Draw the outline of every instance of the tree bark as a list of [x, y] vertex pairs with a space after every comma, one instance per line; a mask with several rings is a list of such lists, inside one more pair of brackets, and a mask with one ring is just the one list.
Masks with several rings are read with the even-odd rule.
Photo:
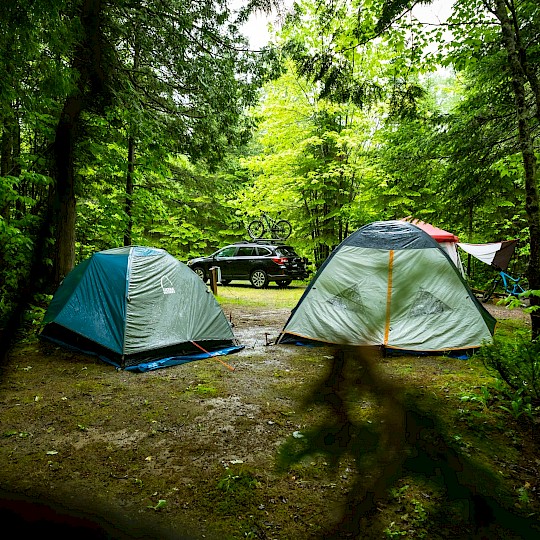
[[[132, 242], [133, 216], [132, 214], [133, 202], [134, 177], [135, 163], [135, 140], [132, 134], [128, 139], [128, 161], [126, 181], [125, 211], [127, 218], [127, 222], [124, 237], [124, 246], [130, 246]], [[133, 69], [135, 73], [139, 68], [140, 50], [138, 36], [138, 28], [135, 28], [134, 35]]]
[[73, 67], [78, 73], [77, 86], [66, 100], [56, 129], [54, 145], [55, 171], [55, 185], [53, 209], [53, 217], [54, 245], [52, 257], [53, 263], [53, 286], [57, 286], [73, 267], [75, 260], [75, 234], [76, 212], [75, 175], [75, 149], [81, 113], [89, 97], [96, 99], [104, 89], [104, 77], [101, 66], [101, 0], [84, 0], [81, 9], [81, 21], [83, 36], [74, 53]]
[[56, 131], [54, 146], [54, 154], [56, 166], [56, 186], [53, 207], [54, 233], [55, 231], [53, 278], [55, 288], [74, 266], [75, 256], [75, 234], [76, 210], [74, 158], [75, 134], [82, 108], [82, 95], [78, 94], [67, 99], [64, 106]]
[[[531, 132], [530, 119], [536, 114], [527, 106], [526, 93], [527, 74], [520, 60], [520, 52], [517, 47], [520, 38], [516, 33], [518, 28], [512, 25], [505, 0], [495, 0], [495, 12], [501, 26], [503, 41], [507, 53], [516, 107], [519, 145], [523, 160], [526, 193], [525, 208], [527, 214], [530, 237], [530, 254], [528, 270], [529, 289], [540, 291], [540, 216], [537, 177], [538, 166], [534, 150], [534, 144]], [[532, 339], [540, 337], [540, 311], [532, 311], [531, 315]], [[530, 300], [531, 306], [540, 306], [540, 298], [532, 296]], [[513, 2], [508, 2], [508, 5], [513, 6]], [[520, 51], [523, 58], [524, 51]]]

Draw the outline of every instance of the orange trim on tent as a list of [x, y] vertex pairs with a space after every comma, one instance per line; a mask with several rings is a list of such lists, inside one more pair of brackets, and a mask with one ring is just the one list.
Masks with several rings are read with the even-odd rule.
[[436, 353], [440, 352], [444, 353], [446, 351], [462, 351], [471, 349], [475, 349], [479, 348], [483, 346], [482, 344], [478, 345], [472, 345], [465, 348], [461, 347], [451, 347], [443, 349], [408, 349], [403, 347], [395, 346], [388, 346], [387, 348], [391, 350], [396, 350], [400, 351], [409, 350], [413, 352], [432, 353]]
[[389, 336], [390, 326], [390, 310], [391, 306], [392, 284], [393, 263], [394, 259], [394, 250], [390, 250], [389, 253], [388, 283], [387, 291], [387, 295], [386, 318], [385, 324], [384, 343], [383, 341], [384, 346], [387, 346]]

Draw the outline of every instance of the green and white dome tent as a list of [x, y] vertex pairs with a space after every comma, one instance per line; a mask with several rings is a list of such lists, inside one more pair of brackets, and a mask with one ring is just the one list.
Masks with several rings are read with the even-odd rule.
[[97, 252], [74, 268], [66, 277], [53, 297], [45, 316], [41, 337], [73, 349], [99, 356], [103, 360], [123, 369], [143, 371], [234, 352], [243, 348], [236, 343], [230, 323], [211, 292], [191, 269], [164, 250], [150, 247], [130, 246]]
[[373, 346], [389, 349], [431, 353], [471, 350], [492, 341], [496, 321], [476, 298], [447, 254], [429, 234], [414, 224], [402, 220], [374, 222], [359, 229], [342, 242], [319, 269], [291, 314], [278, 339], [277, 343], [296, 343], [317, 342], [353, 346]]

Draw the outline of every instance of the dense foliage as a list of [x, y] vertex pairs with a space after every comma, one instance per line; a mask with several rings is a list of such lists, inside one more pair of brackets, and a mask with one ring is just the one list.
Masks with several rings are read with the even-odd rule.
[[528, 404], [532, 411], [532, 404], [536, 405], [540, 404], [540, 344], [536, 341], [531, 342], [523, 339], [518, 339], [512, 342], [507, 339], [500, 338], [495, 340], [493, 344], [487, 345], [479, 352], [479, 357], [483, 359], [484, 363], [490, 369], [505, 383], [512, 394], [516, 402], [524, 405]]
[[223, 0], [151, 2], [84, 0], [44, 0], [8, 4], [0, 15], [2, 55], [0, 59], [0, 121], [1, 125], [0, 218], [2, 313], [6, 313], [20, 284], [28, 281], [30, 266], [45, 262], [39, 273], [45, 289], [52, 290], [73, 265], [91, 252], [125, 243], [162, 245], [180, 256], [205, 248], [211, 226], [213, 239], [227, 236], [228, 224], [235, 233], [236, 227], [226, 204], [233, 184], [243, 183], [242, 174], [236, 175], [235, 152], [247, 142], [252, 124], [244, 109], [254, 102], [265, 71], [266, 53], [252, 54], [239, 30], [238, 17]]
[[[453, 29], [451, 37], [444, 31], [446, 23], [424, 25], [421, 11], [398, 17], [407, 2], [304, 2], [297, 2], [296, 9], [279, 37], [284, 56], [290, 59], [281, 78], [267, 86], [258, 114], [262, 117], [255, 153], [245, 161], [258, 179], [245, 196], [254, 208], [259, 204], [258, 194], [264, 192], [266, 209], [287, 209], [304, 246], [308, 241], [318, 262], [324, 260], [331, 248], [356, 227], [376, 219], [397, 219], [411, 215], [452, 231], [468, 242], [487, 242], [518, 237], [520, 243], [511, 271], [524, 273], [528, 264], [531, 216], [526, 207], [526, 184], [519, 142], [514, 99], [499, 29], [493, 23], [493, 16], [478, 3], [458, 2], [449, 23]], [[477, 274], [479, 283], [490, 276], [490, 269], [469, 261], [473, 277]], [[535, 37], [526, 42], [533, 53]]]

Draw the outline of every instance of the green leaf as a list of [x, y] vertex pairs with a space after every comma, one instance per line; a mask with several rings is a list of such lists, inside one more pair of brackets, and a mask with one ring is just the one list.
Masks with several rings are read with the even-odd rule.
[[160, 499], [156, 505], [154, 506], [150, 505], [146, 507], [157, 511], [163, 508], [167, 505], [167, 501], [165, 500]]

